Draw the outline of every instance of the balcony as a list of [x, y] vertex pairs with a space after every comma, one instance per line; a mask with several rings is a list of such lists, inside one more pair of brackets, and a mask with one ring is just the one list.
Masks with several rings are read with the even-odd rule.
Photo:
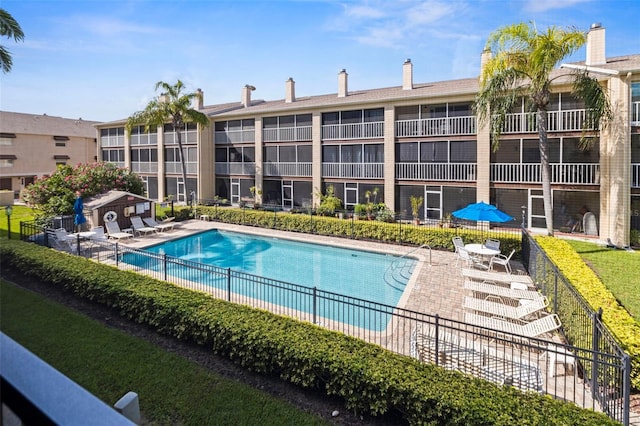
[[404, 120], [396, 121], [395, 126], [396, 137], [417, 137], [438, 136], [461, 135], [472, 135], [476, 134], [476, 116], [462, 116], [460, 117], [436, 118], [413, 120]]
[[[165, 162], [165, 173], [170, 174], [182, 174], [182, 167], [180, 162]], [[197, 163], [186, 162], [185, 164], [186, 170], [188, 174], [197, 174]]]
[[225, 175], [247, 175], [251, 176], [255, 175], [255, 163], [251, 162], [222, 162], [215, 164], [215, 170], [216, 174]]
[[632, 102], [631, 115], [631, 125], [634, 126], [640, 126], [640, 101], [635, 101], [637, 102]]
[[[559, 164], [551, 164], [551, 184], [557, 184], [580, 185], [599, 185], [599, 164], [591, 163]], [[491, 165], [491, 181], [495, 183], [541, 183], [541, 165], [538, 163], [495, 163]]]
[[640, 163], [632, 163], [631, 166], [631, 187], [634, 188], [640, 188]]
[[155, 162], [131, 162], [131, 171], [135, 173], [157, 173], [158, 169], [158, 164]]
[[380, 179], [384, 178], [384, 163], [322, 163], [322, 178], [349, 178], [372, 179]]
[[249, 130], [225, 131], [216, 131], [214, 135], [215, 139], [215, 144], [245, 143], [254, 143], [255, 139], [255, 132], [254, 128]]
[[401, 180], [438, 181], [452, 181], [475, 182], [477, 165], [474, 163], [397, 163], [395, 167], [396, 173], [396, 179]]
[[312, 126], [306, 126], [304, 127], [273, 128], [263, 129], [263, 138], [264, 142], [278, 142], [301, 141], [308, 141], [312, 140]]
[[273, 163], [264, 163], [264, 176], [280, 176], [303, 177], [311, 177], [312, 173], [312, 163], [310, 162], [301, 163], [289, 162], [277, 162]]
[[365, 123], [342, 124], [324, 125], [322, 127], [322, 140], [339, 140], [362, 139], [366, 139], [383, 138], [384, 134], [384, 122], [367, 122]]
[[[588, 111], [585, 109], [576, 109], [578, 110], [550, 111], [547, 112], [547, 129], [549, 132], [572, 131], [582, 131], [583, 122], [588, 118]], [[527, 133], [537, 133], [537, 119], [535, 111], [530, 113], [518, 113], [506, 114], [505, 121], [502, 134]], [[586, 129], [591, 131], [591, 128]]]

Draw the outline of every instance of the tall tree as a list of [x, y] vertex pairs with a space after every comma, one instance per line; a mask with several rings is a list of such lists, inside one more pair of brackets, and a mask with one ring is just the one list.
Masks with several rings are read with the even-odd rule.
[[[24, 40], [24, 34], [18, 22], [5, 10], [0, 8], [0, 36], [9, 38], [9, 39], [13, 38], [15, 42]], [[0, 46], [0, 67], [4, 73], [10, 72], [13, 64], [11, 55], [8, 49], [3, 46]]]
[[187, 186], [187, 176], [181, 132], [186, 129], [186, 123], [195, 123], [205, 127], [210, 124], [209, 118], [203, 113], [192, 108], [193, 100], [201, 100], [201, 92], [183, 93], [184, 85], [179, 79], [176, 84], [172, 85], [162, 81], [155, 84], [155, 91], [161, 90], [161, 94], [148, 103], [145, 109], [135, 113], [127, 119], [126, 128], [129, 134], [133, 127], [141, 125], [148, 131], [171, 122], [176, 135], [186, 198]]
[[[576, 51], [586, 43], [586, 33], [573, 28], [550, 27], [544, 32], [539, 32], [533, 23], [520, 23], [500, 28], [490, 35], [485, 48], [491, 51], [492, 57], [485, 63], [480, 80], [480, 88], [474, 106], [481, 123], [489, 122], [493, 149], [498, 150], [500, 137], [508, 113], [524, 98], [535, 114], [539, 144], [542, 186], [547, 233], [553, 236], [553, 214], [550, 177], [549, 146], [547, 131], [547, 109], [551, 96], [550, 85], [558, 78], [569, 78], [573, 83], [573, 94], [584, 101], [588, 113], [583, 123], [583, 129], [598, 130], [600, 124], [606, 125], [611, 118], [611, 110], [604, 88], [586, 71], [578, 71], [571, 73], [558, 73], [552, 79], [552, 72], [564, 59]], [[584, 149], [588, 148], [594, 139], [584, 132], [580, 142]]]

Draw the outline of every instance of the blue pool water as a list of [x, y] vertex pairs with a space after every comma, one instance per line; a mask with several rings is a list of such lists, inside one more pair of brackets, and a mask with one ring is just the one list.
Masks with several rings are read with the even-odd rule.
[[[326, 246], [217, 230], [213, 230], [147, 248], [145, 251], [242, 272], [308, 287], [315, 287], [322, 290], [386, 305], [396, 306], [416, 263], [415, 259], [402, 258], [402, 273], [392, 273], [398, 265], [398, 256]], [[241, 290], [242, 294], [279, 304], [287, 304], [286, 298], [274, 296], [271, 301], [270, 292], [263, 292], [253, 286], [246, 286]], [[370, 324], [364, 324], [366, 328], [380, 329], [385, 327], [386, 318], [382, 317]], [[294, 308], [311, 312], [310, 302], [297, 301]], [[226, 281], [222, 277], [216, 281], [202, 280], [202, 281], [223, 289]], [[327, 310], [323, 315], [333, 319], [345, 321]], [[133, 256], [125, 262], [139, 264], [140, 260]], [[173, 267], [174, 274], [178, 276], [177, 267]], [[167, 273], [172, 275], [172, 267]]]

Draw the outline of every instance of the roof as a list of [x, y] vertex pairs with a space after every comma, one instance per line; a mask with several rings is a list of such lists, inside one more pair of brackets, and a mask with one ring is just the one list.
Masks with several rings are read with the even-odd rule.
[[45, 115], [47, 114], [39, 115], [20, 113], [0, 111], [0, 132], [7, 133], [41, 135], [53, 135], [88, 138], [95, 138], [96, 132], [93, 126], [99, 122], [93, 121], [87, 121], [80, 119], [71, 119]]
[[91, 209], [95, 209], [100, 208], [112, 202], [120, 199], [124, 197], [135, 197], [135, 199], [145, 201], [154, 202], [156, 201], [151, 199], [143, 196], [131, 193], [124, 191], [113, 190], [106, 193], [100, 194], [90, 198], [86, 200], [84, 204], [86, 208]]

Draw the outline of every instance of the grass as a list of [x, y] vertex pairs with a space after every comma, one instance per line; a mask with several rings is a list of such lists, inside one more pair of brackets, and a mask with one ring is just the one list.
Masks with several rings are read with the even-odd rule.
[[633, 317], [640, 322], [640, 291], [638, 291], [638, 283], [640, 279], [640, 252], [632, 252], [610, 249], [594, 243], [572, 240], [566, 240], [596, 273], [604, 284]]
[[240, 425], [259, 424], [270, 425], [315, 425], [326, 424], [322, 419], [304, 412], [289, 404], [251, 387], [221, 377], [175, 354], [170, 353], [143, 340], [132, 337], [33, 293], [14, 286], [4, 281], [0, 281], [0, 324], [2, 331], [111, 406], [131, 389], [139, 394], [142, 417], [151, 424], [195, 424]]
[[[12, 213], [10, 217], [11, 233], [11, 239], [19, 239], [20, 235], [20, 221], [32, 221], [35, 217], [34, 211], [32, 208], [21, 205], [12, 205]], [[0, 238], [7, 238], [8, 236], [7, 230], [9, 221], [6, 212], [6, 208], [2, 207], [0, 210]]]

